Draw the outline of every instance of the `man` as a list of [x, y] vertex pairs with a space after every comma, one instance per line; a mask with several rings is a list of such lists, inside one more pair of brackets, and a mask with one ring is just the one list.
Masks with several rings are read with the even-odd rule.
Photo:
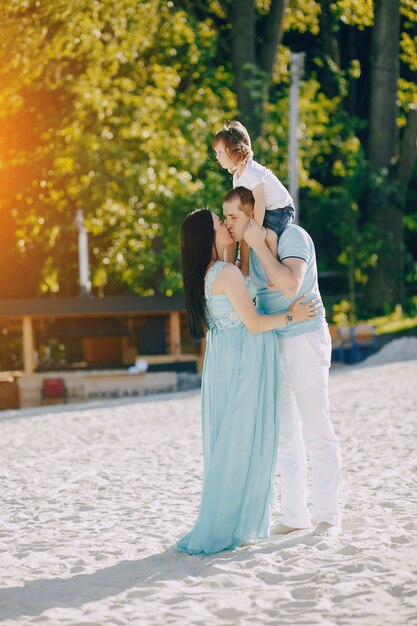
[[[284, 534], [311, 527], [307, 501], [306, 474], [307, 467], [303, 431], [312, 466], [313, 476], [313, 508], [317, 523], [313, 535], [338, 535], [341, 521], [338, 498], [341, 469], [340, 451], [329, 415], [328, 380], [331, 352], [331, 341], [323, 310], [313, 321], [294, 323], [289, 313], [287, 326], [279, 330], [280, 360], [280, 372], [279, 416], [280, 422], [278, 460], [282, 483], [282, 522], [272, 529], [273, 534]], [[224, 197], [223, 210], [227, 225], [235, 241], [245, 240], [251, 248], [249, 261], [250, 277], [257, 288], [257, 308], [262, 314], [286, 312], [294, 300], [303, 294], [320, 299], [314, 244], [307, 232], [294, 224], [287, 226], [279, 238], [277, 257], [271, 252], [274, 241], [265, 242], [266, 233], [253, 218], [254, 199], [252, 192], [242, 187], [236, 187]], [[272, 231], [268, 231], [267, 238], [276, 237]]]

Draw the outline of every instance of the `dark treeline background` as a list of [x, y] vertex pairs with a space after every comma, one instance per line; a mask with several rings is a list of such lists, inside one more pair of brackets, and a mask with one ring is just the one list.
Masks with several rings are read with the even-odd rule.
[[181, 220], [194, 207], [208, 206], [220, 213], [222, 196], [231, 186], [230, 174], [220, 171], [211, 151], [211, 138], [225, 120], [237, 118], [247, 125], [252, 135], [256, 158], [287, 182], [290, 51], [306, 53], [300, 99], [300, 221], [315, 240], [320, 271], [336, 274], [335, 293], [346, 294], [344, 305], [352, 316], [389, 311], [397, 304], [416, 307], [414, 286], [417, 270], [417, 178], [416, 155], [417, 121], [417, 9], [414, 0], [213, 0], [203, 1], [71, 0], [3, 0], [1, 10], [0, 86], [1, 158], [0, 298], [32, 297], [38, 294], [76, 295], [78, 291], [76, 208], [84, 208], [89, 234], [92, 287], [97, 295], [133, 292], [143, 294], [163, 293], [169, 295], [181, 290], [179, 235]]

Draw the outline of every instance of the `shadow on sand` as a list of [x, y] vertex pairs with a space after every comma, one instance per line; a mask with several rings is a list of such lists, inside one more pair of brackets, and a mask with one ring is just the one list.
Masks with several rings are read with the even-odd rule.
[[186, 554], [178, 554], [173, 546], [163, 552], [141, 559], [125, 561], [89, 574], [78, 574], [68, 579], [56, 578], [29, 581], [22, 586], [6, 588], [0, 588], [0, 620], [17, 619], [22, 616], [35, 616], [53, 608], [75, 608], [87, 603], [101, 600], [132, 589], [150, 589], [155, 582], [168, 581], [180, 581], [186, 578], [206, 578], [224, 572], [224, 565], [229, 561], [242, 562], [261, 554], [265, 555], [294, 547], [299, 544], [316, 545], [322, 538], [303, 535], [287, 539], [280, 537], [272, 537], [264, 544], [253, 545], [231, 552], [226, 551], [212, 555], [191, 556]]

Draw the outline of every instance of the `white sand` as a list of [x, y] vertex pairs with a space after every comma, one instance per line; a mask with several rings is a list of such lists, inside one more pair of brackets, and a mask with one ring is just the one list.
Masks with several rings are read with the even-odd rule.
[[417, 337], [411, 336], [407, 336], [401, 338], [392, 340], [384, 346], [377, 352], [358, 364], [358, 367], [366, 367], [386, 364], [396, 362], [413, 360], [417, 360]]
[[[335, 539], [312, 538], [303, 531], [296, 536], [279, 538], [255, 546], [207, 557], [177, 555], [172, 544], [192, 525], [199, 505], [202, 466], [201, 461], [199, 393], [191, 392], [156, 400], [116, 402], [63, 408], [53, 407], [0, 414], [1, 489], [0, 526], [0, 626], [32, 625], [55, 626], [177, 625], [182, 626], [316, 625], [380, 626], [417, 624], [417, 509], [415, 489], [416, 469], [417, 361], [361, 369], [347, 368], [331, 375], [332, 412], [345, 463], [342, 501], [344, 508], [344, 534]], [[277, 495], [274, 520], [279, 520], [279, 499]]]

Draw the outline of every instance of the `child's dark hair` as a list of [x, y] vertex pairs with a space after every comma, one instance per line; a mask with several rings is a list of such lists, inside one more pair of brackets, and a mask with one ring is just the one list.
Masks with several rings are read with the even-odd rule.
[[213, 149], [218, 143], [223, 142], [227, 156], [233, 161], [237, 163], [245, 161], [253, 155], [251, 147], [251, 142], [249, 134], [246, 128], [238, 121], [232, 121], [223, 125], [222, 128], [215, 136], [212, 142]]
[[255, 200], [252, 191], [244, 187], [239, 186], [229, 191], [223, 199], [223, 203], [229, 202], [235, 199], [239, 199], [241, 207], [242, 212], [249, 216], [251, 215], [254, 209]]
[[212, 213], [206, 209], [201, 209], [190, 213], [183, 222], [181, 232], [181, 246], [183, 279], [185, 299], [188, 317], [188, 324], [191, 335], [195, 340], [203, 337], [205, 333], [206, 317], [206, 308], [204, 288], [205, 275], [212, 258], [213, 249], [215, 242], [215, 234]]

